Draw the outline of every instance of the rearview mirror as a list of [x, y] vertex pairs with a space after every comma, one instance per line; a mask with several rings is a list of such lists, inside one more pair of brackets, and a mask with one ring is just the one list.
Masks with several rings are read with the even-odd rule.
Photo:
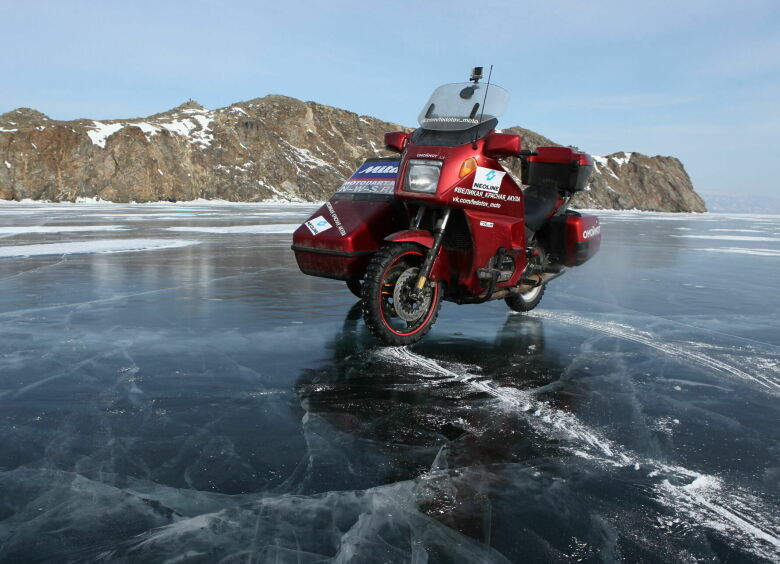
[[385, 147], [388, 150], [399, 153], [402, 153], [408, 143], [410, 137], [409, 133], [403, 132], [391, 132], [384, 135]]
[[499, 133], [491, 133], [486, 137], [483, 150], [485, 155], [492, 158], [504, 158], [519, 155], [521, 148], [522, 138], [518, 135]]

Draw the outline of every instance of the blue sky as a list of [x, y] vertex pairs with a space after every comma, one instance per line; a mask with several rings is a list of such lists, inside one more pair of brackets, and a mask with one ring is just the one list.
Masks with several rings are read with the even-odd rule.
[[513, 93], [509, 111], [500, 125], [524, 125], [563, 144], [571, 144], [598, 155], [623, 150], [680, 157], [700, 192], [776, 196], [780, 191], [778, 179], [780, 119], [780, 5], [777, 0], [643, 2], [519, 1], [495, 2], [427, 1], [364, 2], [331, 0], [327, 2], [163, 1], [0, 1], [0, 113], [21, 106], [33, 107], [56, 119], [133, 117], [160, 112], [193, 97], [209, 109], [275, 92], [319, 102], [413, 126], [420, 107], [437, 84], [465, 80], [471, 66], [494, 64], [493, 80]]

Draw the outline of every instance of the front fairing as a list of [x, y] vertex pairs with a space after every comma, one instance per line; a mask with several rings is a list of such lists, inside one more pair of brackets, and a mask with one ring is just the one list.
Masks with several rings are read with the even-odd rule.
[[[408, 145], [404, 152], [395, 187], [395, 196], [401, 200], [411, 203], [417, 202], [435, 206], [444, 206], [517, 217], [522, 217], [522, 195], [519, 187], [496, 159], [489, 158], [482, 153], [485, 138], [477, 140], [475, 149], [472, 142], [456, 146], [446, 146]], [[441, 171], [436, 192], [428, 194], [404, 190], [409, 160], [428, 160], [442, 161]], [[477, 178], [477, 171], [460, 178], [461, 167], [468, 158], [475, 158], [478, 167], [491, 171], [501, 177], [500, 184], [483, 190]]]

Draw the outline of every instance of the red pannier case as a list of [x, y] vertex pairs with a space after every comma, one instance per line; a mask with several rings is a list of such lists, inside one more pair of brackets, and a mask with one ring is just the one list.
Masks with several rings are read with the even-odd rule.
[[548, 252], [552, 254], [551, 261], [568, 266], [579, 266], [586, 262], [599, 250], [601, 241], [601, 228], [598, 218], [592, 215], [583, 214], [569, 209], [565, 214], [552, 217], [538, 234]]
[[339, 189], [334, 195], [294, 232], [292, 247], [300, 270], [305, 274], [348, 281], [362, 275], [371, 256], [385, 244], [384, 238], [390, 234], [405, 228], [401, 205], [394, 197], [394, 186], [400, 162], [398, 158], [366, 160], [358, 169]]
[[539, 147], [535, 150], [537, 154], [528, 158], [528, 163], [521, 182], [528, 185], [549, 188], [570, 193], [585, 190], [594, 165], [592, 158], [588, 154], [579, 152], [569, 147]]

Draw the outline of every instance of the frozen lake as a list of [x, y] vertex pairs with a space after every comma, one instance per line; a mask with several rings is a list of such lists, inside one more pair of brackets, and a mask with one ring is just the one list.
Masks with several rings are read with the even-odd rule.
[[362, 562], [778, 561], [780, 548], [780, 216], [752, 216], [601, 213], [604, 243], [597, 258], [551, 283], [540, 307], [529, 315], [512, 314], [502, 301], [464, 307], [444, 302], [440, 318], [427, 338], [411, 348], [383, 348], [366, 333], [353, 297], [342, 283], [300, 275], [289, 247], [292, 231], [315, 207], [194, 203], [163, 205], [41, 205], [0, 203], [0, 562]]

